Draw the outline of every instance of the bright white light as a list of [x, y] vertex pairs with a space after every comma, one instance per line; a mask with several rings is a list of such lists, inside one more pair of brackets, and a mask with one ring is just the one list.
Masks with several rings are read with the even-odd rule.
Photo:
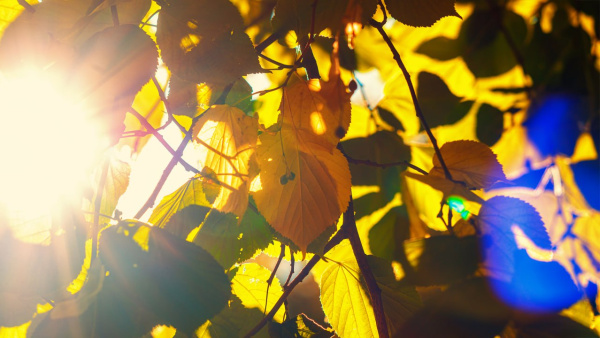
[[22, 213], [50, 210], [59, 199], [68, 198], [74, 195], [85, 179], [86, 171], [93, 162], [102, 144], [98, 129], [89, 120], [89, 114], [78, 102], [74, 102], [58, 83], [43, 73], [32, 73], [16, 78], [8, 78], [0, 76], [0, 158], [2, 162], [0, 169], [0, 206], [5, 210], [17, 210]]

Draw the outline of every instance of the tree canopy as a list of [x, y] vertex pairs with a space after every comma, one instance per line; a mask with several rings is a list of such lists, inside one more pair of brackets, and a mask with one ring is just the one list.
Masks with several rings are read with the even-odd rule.
[[[577, 0], [133, 0], [4, 0], [0, 7], [0, 149], [4, 163], [0, 173], [0, 337], [482, 337], [599, 336], [598, 285], [600, 281], [600, 2]], [[294, 295], [304, 300], [293, 304]]]

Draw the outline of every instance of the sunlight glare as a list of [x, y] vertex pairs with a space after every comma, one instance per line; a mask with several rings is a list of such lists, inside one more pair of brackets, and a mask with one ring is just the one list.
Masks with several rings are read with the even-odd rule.
[[73, 102], [57, 83], [44, 75], [32, 73], [16, 78], [8, 78], [0, 76], [0, 144], [0, 156], [5, 161], [0, 171], [0, 205], [7, 209], [34, 210], [51, 207], [60, 199], [71, 197], [77, 190], [85, 179], [86, 170], [92, 164], [103, 142], [99, 130], [90, 121], [85, 109], [76, 102]]

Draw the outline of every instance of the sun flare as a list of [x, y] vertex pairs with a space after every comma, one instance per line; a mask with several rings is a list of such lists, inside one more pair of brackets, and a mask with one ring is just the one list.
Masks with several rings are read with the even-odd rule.
[[17, 78], [0, 76], [0, 157], [4, 160], [0, 169], [0, 206], [6, 211], [27, 214], [44, 210], [50, 210], [57, 201], [73, 197], [81, 187], [86, 177], [87, 169], [93, 164], [103, 142], [97, 127], [91, 122], [84, 106], [74, 100], [51, 78], [45, 74], [31, 73]]

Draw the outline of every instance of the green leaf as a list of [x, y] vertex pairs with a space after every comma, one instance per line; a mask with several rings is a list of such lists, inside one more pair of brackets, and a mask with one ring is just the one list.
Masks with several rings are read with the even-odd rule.
[[[159, 204], [153, 211], [148, 221], [158, 227], [165, 227], [174, 214], [189, 206], [194, 205], [201, 206], [210, 209], [214, 200], [214, 190], [221, 188], [212, 183], [206, 182], [199, 174], [191, 179], [171, 194], [164, 197]], [[199, 223], [191, 227], [196, 227]]]
[[266, 248], [273, 240], [273, 231], [261, 215], [255, 212], [252, 208], [248, 208], [240, 222], [234, 214], [229, 213], [225, 214], [216, 210], [212, 210], [200, 228], [193, 241], [195, 244], [199, 245], [211, 253], [224, 267], [228, 268], [236, 263], [240, 263], [253, 257], [256, 251]]
[[427, 286], [438, 285], [446, 285], [464, 279], [473, 274], [477, 270], [480, 259], [477, 238], [473, 236], [458, 238], [454, 236], [437, 236], [428, 238], [404, 242], [403, 249], [396, 258], [402, 266], [405, 277], [409, 281], [417, 285]]
[[187, 239], [188, 235], [196, 228], [205, 221], [206, 216], [212, 210], [208, 207], [199, 205], [190, 205], [173, 214], [163, 228], [180, 239]]
[[[377, 337], [377, 330], [373, 312], [370, 302], [369, 296], [366, 292], [366, 287], [357, 263], [353, 262], [333, 263], [323, 272], [321, 279], [321, 301], [325, 314], [338, 335], [345, 337]], [[379, 286], [382, 291], [382, 299], [389, 327], [393, 333], [399, 324], [408, 318], [413, 311], [420, 306], [420, 301], [414, 287], [404, 286], [396, 281], [390, 264], [381, 259], [374, 257], [369, 257], [369, 263]]]
[[463, 118], [469, 111], [473, 102], [471, 101], [461, 102], [461, 98], [454, 95], [449, 89], [445, 82], [438, 76], [434, 74], [426, 72], [421, 72], [418, 76], [418, 81], [417, 96], [424, 115], [430, 127], [433, 128], [440, 125], [453, 124]]
[[117, 286], [127, 295], [129, 300], [141, 307], [149, 309], [165, 324], [172, 325], [184, 332], [192, 332], [201, 323], [217, 314], [226, 305], [231, 293], [230, 281], [223, 269], [211, 255], [202, 248], [178, 238], [161, 229], [134, 222], [123, 222], [102, 232], [100, 244], [100, 257]]
[[493, 106], [483, 103], [477, 113], [476, 135], [479, 140], [489, 146], [494, 145], [500, 138], [504, 129], [504, 115], [502, 111]]
[[204, 0], [198, 1], [184, 0], [182, 1], [170, 1], [169, 5], [163, 7], [159, 16], [156, 36], [158, 44], [161, 50], [163, 59], [172, 72], [183, 79], [196, 83], [207, 82], [213, 84], [227, 85], [241, 76], [262, 71], [251, 41], [244, 31], [243, 19], [235, 6], [226, 0]]
[[424, 42], [416, 49], [416, 53], [423, 54], [433, 59], [441, 61], [447, 61], [455, 58], [461, 55], [460, 51], [459, 46], [456, 39], [452, 39], [442, 36], [440, 36]]
[[400, 337], [493, 337], [499, 334], [508, 322], [510, 317], [511, 313], [496, 297], [483, 278], [474, 278], [453, 286], [440, 294], [429, 299], [423, 308], [407, 321], [396, 336]]
[[[255, 263], [246, 263], [240, 265], [236, 275], [232, 281], [232, 290], [235, 295], [240, 298], [245, 308], [255, 308], [261, 311], [261, 313], [268, 313], [283, 293], [283, 290], [278, 279], [275, 276], [269, 288], [267, 281], [271, 275], [271, 271]], [[283, 322], [284, 310], [282, 306], [276, 313], [273, 319], [278, 322]]]
[[373, 226], [369, 232], [369, 247], [374, 255], [385, 259], [392, 260], [396, 257], [399, 246], [398, 244], [410, 238], [410, 226], [406, 208], [406, 206], [399, 206], [391, 209]]
[[417, 27], [429, 27], [442, 18], [448, 16], [462, 17], [456, 12], [454, 6], [455, 0], [386, 0], [385, 3], [388, 10], [393, 17], [399, 21], [407, 25]]

